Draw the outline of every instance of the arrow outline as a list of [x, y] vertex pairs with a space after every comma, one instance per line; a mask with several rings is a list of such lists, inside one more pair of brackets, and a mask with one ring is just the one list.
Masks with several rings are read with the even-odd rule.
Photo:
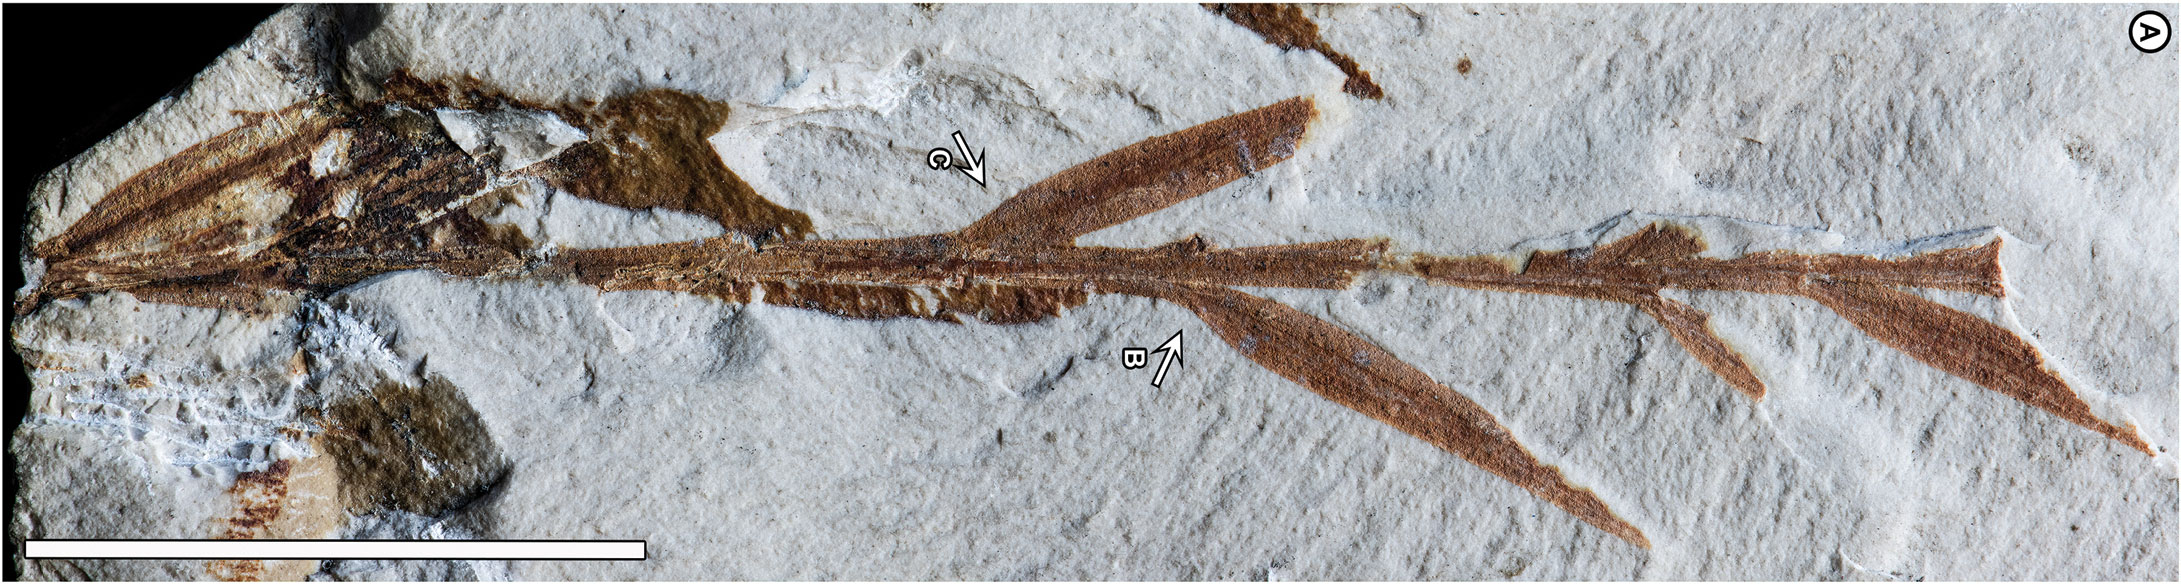
[[982, 165], [985, 152], [981, 151], [972, 154], [961, 131], [957, 130], [952, 133], [952, 137], [957, 146], [961, 159], [967, 162], [957, 161], [954, 167], [969, 177], [981, 187], [987, 186]]
[[1161, 353], [1162, 359], [1152, 381], [1154, 388], [1161, 387], [1170, 363], [1182, 362], [1183, 330], [1178, 330], [1163, 343], [1152, 351]]

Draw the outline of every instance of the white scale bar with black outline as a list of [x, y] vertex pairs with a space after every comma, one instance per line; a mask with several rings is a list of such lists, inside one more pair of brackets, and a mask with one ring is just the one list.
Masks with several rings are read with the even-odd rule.
[[637, 561], [646, 559], [646, 541], [637, 540], [317, 540], [244, 539], [240, 540], [26, 540], [24, 557], [32, 559], [239, 560], [508, 560]]

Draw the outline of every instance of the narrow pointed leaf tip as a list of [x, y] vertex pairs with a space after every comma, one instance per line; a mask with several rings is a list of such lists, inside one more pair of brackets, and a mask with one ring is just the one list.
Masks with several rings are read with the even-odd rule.
[[2066, 419], [2148, 455], [2156, 456], [2132, 425], [2116, 425], [2095, 417], [2086, 403], [2046, 365], [2043, 357], [2035, 348], [2010, 331], [1975, 316], [1889, 287], [1841, 281], [1819, 280], [1806, 287], [1806, 295], [1833, 310], [1867, 334], [1927, 364]]
[[1205, 193], [1292, 157], [1318, 112], [1314, 99], [1299, 97], [1208, 122], [1175, 133], [1144, 140], [1070, 168], [1026, 188], [956, 234], [964, 244], [1003, 250], [1040, 249], [1072, 245], [1076, 237], [1139, 217]]

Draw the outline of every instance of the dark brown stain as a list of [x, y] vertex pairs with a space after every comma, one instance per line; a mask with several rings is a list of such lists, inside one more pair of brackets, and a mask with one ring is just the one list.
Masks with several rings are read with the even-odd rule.
[[324, 444], [339, 474], [342, 502], [352, 511], [363, 512], [387, 508], [436, 517], [461, 507], [483, 494], [502, 478], [507, 468], [485, 426], [457, 388], [439, 376], [431, 376], [419, 387], [390, 382], [380, 384], [371, 394], [338, 401], [326, 410]]
[[630, 208], [661, 207], [698, 213], [712, 218], [728, 229], [761, 241], [799, 240], [811, 234], [812, 223], [806, 214], [771, 203], [726, 168], [706, 139], [726, 122], [728, 106], [674, 90], [650, 90], [609, 99], [597, 108], [569, 112], [570, 122], [591, 132], [591, 140], [571, 147], [549, 163], [556, 185], [578, 196]]
[[1456, 65], [1456, 70], [1459, 74], [1466, 75], [1472, 71], [1473, 65], [1471, 59], [1464, 57], [1459, 59]]
[[1315, 51], [1328, 59], [1348, 77], [1342, 89], [1347, 93], [1366, 99], [1382, 99], [1385, 93], [1352, 58], [1332, 49], [1321, 40], [1317, 25], [1306, 17], [1298, 6], [1293, 4], [1242, 4], [1213, 3], [1201, 5], [1206, 9], [1258, 34], [1267, 42], [1285, 50], [1304, 50]]

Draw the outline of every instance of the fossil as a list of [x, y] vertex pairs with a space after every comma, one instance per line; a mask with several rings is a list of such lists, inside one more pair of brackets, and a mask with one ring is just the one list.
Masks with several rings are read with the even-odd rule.
[[1306, 16], [1297, 4], [1268, 4], [1206, 3], [1203, 7], [1257, 33], [1267, 42], [1286, 50], [1305, 50], [1317, 52], [1333, 63], [1347, 77], [1342, 91], [1360, 98], [1383, 99], [1384, 92], [1358, 64], [1353, 58], [1331, 48], [1321, 39], [1318, 26]]
[[[1370, 342], [1309, 314], [1235, 289], [1239, 287], [1346, 289], [1365, 273], [1405, 275], [1448, 286], [1587, 298], [1631, 304], [1654, 318], [1695, 358], [1752, 401], [1765, 397], [1764, 381], [1694, 306], [1661, 295], [1661, 290], [1718, 290], [1807, 297], [1913, 358], [2150, 454], [2132, 426], [2101, 421], [2030, 344], [2000, 326], [1909, 293], [1919, 287], [2003, 297], [1998, 241], [1901, 257], [1764, 252], [1726, 259], [1703, 256], [1702, 236], [1689, 227], [1661, 221], [1601, 247], [1533, 252], [1523, 258], [1394, 253], [1383, 238], [1224, 249], [1196, 235], [1142, 249], [1078, 246], [1075, 239], [1201, 195], [1292, 158], [1320, 115], [1312, 98], [1294, 98], [1119, 148], [1034, 183], [971, 224], [948, 233], [866, 240], [812, 240], [809, 217], [764, 199], [707, 150], [703, 141], [724, 116], [725, 106], [674, 90], [647, 90], [589, 104], [535, 104], [507, 98], [471, 80], [425, 81], [397, 72], [371, 101], [319, 99], [271, 112], [154, 165], [122, 183], [70, 228], [30, 249], [43, 272], [14, 310], [21, 316], [45, 303], [102, 291], [125, 291], [147, 300], [261, 313], [297, 311], [297, 301], [322, 296], [387, 272], [421, 269], [480, 279], [582, 282], [603, 290], [665, 290], [800, 308], [856, 319], [914, 318], [1007, 325], [1045, 320], [1100, 293], [1150, 297], [1191, 310], [1239, 353], [1302, 387], [1459, 456], [1620, 539], [1648, 548], [1648, 538], [1600, 499], [1533, 455], [1485, 408]], [[483, 221], [522, 182], [537, 182], [626, 208], [665, 207], [702, 214], [731, 232], [712, 239], [610, 249], [537, 250], [521, 235]], [[512, 124], [567, 125], [582, 137], [544, 146], [484, 143], [448, 131], [452, 117], [475, 115]], [[348, 500], [424, 509], [452, 500], [388, 494]]]

